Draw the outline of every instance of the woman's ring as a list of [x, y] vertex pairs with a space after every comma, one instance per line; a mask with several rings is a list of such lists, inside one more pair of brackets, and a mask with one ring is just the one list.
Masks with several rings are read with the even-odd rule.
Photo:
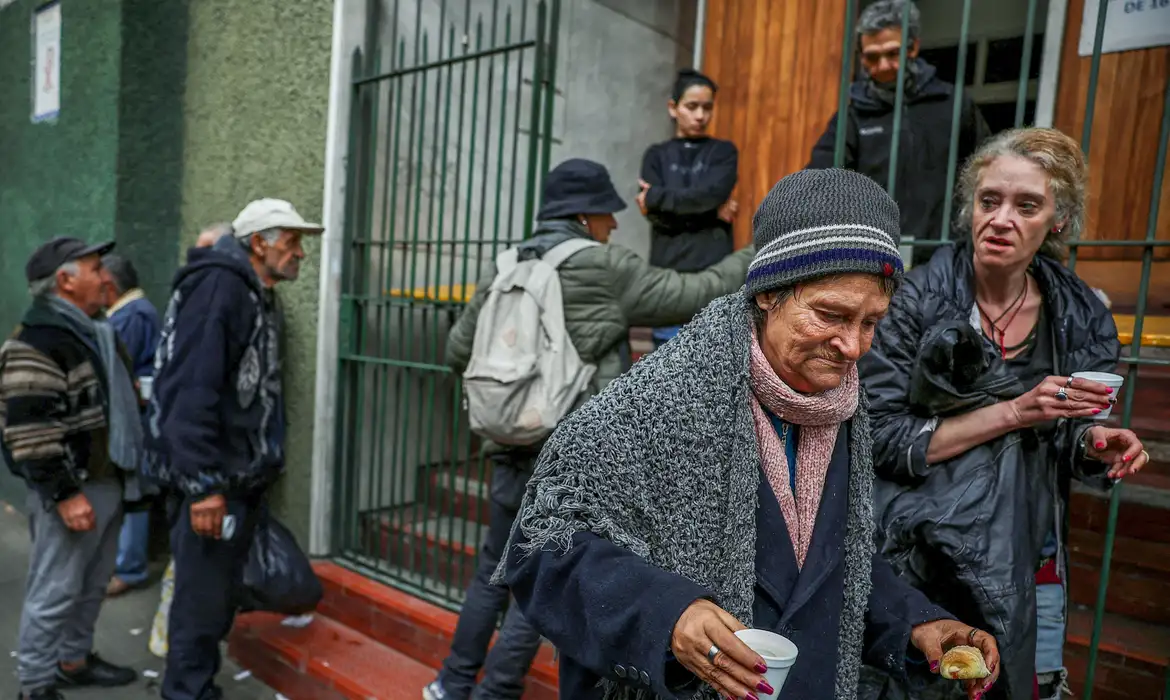
[[1060, 388], [1055, 394], [1055, 398], [1059, 401], [1063, 402], [1068, 400], [1068, 395], [1064, 388]]
[[972, 627], [968, 635], [968, 644], [973, 647], [975, 643], [974, 640], [977, 630], [976, 628]]
[[1151, 460], [1150, 454], [1146, 450], [1142, 449], [1141, 454], [1145, 459], [1145, 463], [1149, 463]]
[[1070, 377], [1067, 378], [1066, 382], [1065, 387], [1072, 387], [1074, 379], [1071, 375]]
[[707, 657], [710, 663], [714, 666], [716, 656], [720, 653], [720, 649], [715, 645], [711, 645], [711, 646], [707, 653]]

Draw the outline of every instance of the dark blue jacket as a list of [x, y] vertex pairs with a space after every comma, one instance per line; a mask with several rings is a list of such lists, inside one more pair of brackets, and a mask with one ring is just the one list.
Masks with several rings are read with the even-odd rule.
[[[508, 552], [507, 581], [526, 618], [561, 651], [560, 690], [562, 700], [579, 700], [602, 697], [597, 682], [602, 676], [668, 697], [689, 697], [700, 681], [669, 657], [672, 629], [684, 610], [698, 598], [714, 599], [713, 593], [684, 578], [665, 571], [605, 539], [586, 533], [578, 533], [569, 552], [540, 551], [527, 556], [514, 546]], [[753, 626], [783, 634], [796, 644], [800, 653], [783, 689], [783, 697], [805, 700], [832, 700], [837, 669], [839, 628], [845, 585], [844, 549], [849, 475], [849, 430], [842, 427], [826, 479], [820, 511], [805, 564], [799, 570], [779, 505], [762, 472], [758, 491], [756, 577]], [[864, 662], [904, 679], [908, 660], [922, 657], [908, 645], [911, 627], [929, 621], [953, 617], [897, 578], [888, 564], [875, 554], [865, 640]], [[513, 535], [523, 542], [519, 529]]]
[[160, 323], [156, 308], [137, 290], [131, 290], [131, 294], [137, 293], [136, 297], [115, 308], [107, 317], [132, 360], [132, 370], [135, 377], [147, 377], [152, 375], [155, 358], [160, 332]]
[[285, 419], [280, 370], [280, 320], [273, 291], [262, 286], [241, 244], [231, 236], [222, 238], [213, 248], [193, 249], [188, 253], [188, 264], [177, 273], [165, 317], [156, 360], [153, 393], [148, 410], [149, 475], [190, 497], [225, 492], [245, 492], [269, 485], [283, 470]]

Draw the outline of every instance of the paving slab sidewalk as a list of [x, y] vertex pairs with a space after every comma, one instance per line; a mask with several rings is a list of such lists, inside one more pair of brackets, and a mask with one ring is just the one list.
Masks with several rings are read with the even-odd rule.
[[[150, 587], [133, 591], [105, 603], [97, 627], [96, 650], [105, 658], [113, 662], [132, 666], [140, 672], [158, 672], [159, 678], [153, 679], [143, 674], [138, 683], [125, 688], [107, 689], [82, 689], [65, 691], [67, 698], [81, 700], [137, 700], [158, 699], [164, 661], [152, 655], [147, 647], [151, 625], [159, 599], [158, 575]], [[27, 567], [28, 539], [26, 518], [23, 513], [25, 492], [24, 485], [0, 467], [0, 698], [7, 700], [19, 698], [15, 655]], [[234, 680], [241, 669], [225, 657], [224, 666], [219, 682], [225, 692], [225, 700], [272, 700], [279, 696], [272, 690], [252, 677]]]

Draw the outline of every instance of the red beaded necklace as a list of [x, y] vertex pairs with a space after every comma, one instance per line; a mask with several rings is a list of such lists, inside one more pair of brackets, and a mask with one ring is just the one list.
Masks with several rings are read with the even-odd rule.
[[[999, 332], [999, 346], [1002, 359], [1007, 360], [1006, 332], [1024, 305], [1027, 299], [1028, 285], [1027, 277], [1025, 277], [1025, 283], [1021, 291], [1010, 305], [995, 320], [991, 320], [989, 315], [976, 299], [976, 305], [982, 316], [992, 328], [991, 339], [995, 343], [995, 333]], [[1010, 316], [1001, 328], [998, 324], [1010, 313]]]

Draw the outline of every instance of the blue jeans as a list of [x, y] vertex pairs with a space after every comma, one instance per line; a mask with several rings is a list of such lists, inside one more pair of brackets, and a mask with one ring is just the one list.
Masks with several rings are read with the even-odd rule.
[[1045, 584], [1037, 586], [1037, 633], [1036, 666], [1037, 673], [1043, 674], [1058, 671], [1063, 668], [1063, 648], [1065, 639], [1064, 596], [1063, 586], [1059, 584]]
[[147, 580], [150, 510], [127, 512], [124, 517], [119, 537], [115, 575], [125, 583], [135, 587]]
[[[523, 693], [525, 677], [541, 643], [541, 636], [524, 618], [516, 605], [508, 606], [509, 592], [507, 588], [490, 584], [490, 579], [505, 551], [529, 473], [522, 465], [509, 464], [509, 457], [501, 455], [493, 458], [494, 465], [491, 489], [490, 518], [488, 534], [479, 554], [475, 576], [467, 591], [448, 656], [444, 661], [439, 679], [447, 700], [466, 700], [473, 695], [478, 700], [518, 700]], [[507, 609], [496, 644], [488, 652], [488, 646], [500, 615]], [[481, 668], [484, 672], [483, 680], [476, 686], [476, 678]]]

